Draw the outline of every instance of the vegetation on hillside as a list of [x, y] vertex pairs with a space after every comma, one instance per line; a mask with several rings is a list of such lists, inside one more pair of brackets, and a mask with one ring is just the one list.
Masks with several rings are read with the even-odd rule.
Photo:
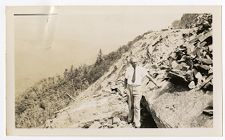
[[26, 128], [37, 127], [43, 125], [48, 118], [54, 117], [55, 113], [59, 110], [64, 108], [69, 105], [78, 94], [82, 91], [86, 89], [93, 83], [97, 80], [106, 72], [107, 72], [111, 65], [116, 61], [121, 58], [122, 54], [128, 51], [132, 44], [135, 40], [129, 42], [121, 47], [116, 51], [112, 52], [107, 55], [103, 55], [102, 51], [100, 49], [96, 62], [92, 65], [82, 65], [76, 68], [73, 67], [73, 64], [69, 69], [65, 69], [63, 76], [57, 75], [59, 76], [51, 77], [47, 78], [40, 81], [26, 90], [21, 96], [16, 97], [15, 108], [15, 120], [16, 118], [15, 124], [17, 128]]

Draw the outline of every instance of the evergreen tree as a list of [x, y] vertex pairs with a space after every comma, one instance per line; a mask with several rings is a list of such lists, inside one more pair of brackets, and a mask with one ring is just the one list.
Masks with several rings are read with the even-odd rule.
[[97, 57], [96, 64], [98, 64], [102, 63], [103, 59], [103, 54], [101, 49], [100, 49]]

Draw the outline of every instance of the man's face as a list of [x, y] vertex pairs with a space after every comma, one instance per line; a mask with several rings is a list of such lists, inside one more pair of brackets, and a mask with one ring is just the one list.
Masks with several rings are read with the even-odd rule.
[[130, 62], [133, 67], [135, 68], [137, 65], [137, 61], [130, 60], [132, 61]]

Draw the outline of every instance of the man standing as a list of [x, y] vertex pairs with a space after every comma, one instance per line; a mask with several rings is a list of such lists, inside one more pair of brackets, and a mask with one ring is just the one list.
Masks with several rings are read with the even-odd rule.
[[148, 70], [143, 67], [139, 66], [138, 63], [137, 59], [135, 57], [131, 57], [130, 59], [130, 63], [131, 65], [126, 69], [125, 76], [125, 90], [128, 96], [128, 106], [129, 110], [128, 119], [128, 123], [130, 123], [134, 122], [134, 126], [138, 129], [141, 125], [140, 120], [140, 101], [142, 97], [141, 88], [142, 82], [145, 76], [149, 78], [157, 87], [159, 87], [154, 80], [148, 73]]

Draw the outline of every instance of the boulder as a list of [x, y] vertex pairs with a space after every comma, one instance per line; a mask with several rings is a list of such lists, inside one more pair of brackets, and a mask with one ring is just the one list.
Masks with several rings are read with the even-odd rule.
[[196, 87], [195, 82], [193, 81], [191, 81], [188, 86], [191, 90], [192, 89]]
[[199, 72], [195, 75], [195, 78], [199, 79], [197, 80], [202, 80], [203, 78], [202, 74]]
[[197, 70], [198, 71], [203, 74], [207, 75], [209, 70], [210, 70], [210, 66], [206, 65], [194, 64], [194, 66]]
[[209, 59], [203, 58], [198, 58], [198, 61], [202, 63], [203, 64], [210, 65], [214, 64], [213, 63], [212, 59], [208, 58]]
[[171, 65], [173, 69], [177, 69], [177, 67], [179, 64], [174, 60], [171, 64]]
[[170, 71], [167, 76], [169, 77], [171, 82], [175, 84], [180, 85], [187, 86], [188, 81], [187, 81], [185, 76], [183, 76], [185, 75], [180, 72], [178, 72]]
[[213, 85], [211, 81], [210, 81], [204, 85], [203, 88], [206, 90], [213, 91]]
[[194, 79], [194, 71], [192, 70], [188, 70], [186, 73], [186, 80], [189, 81], [193, 81]]
[[203, 114], [211, 116], [213, 116], [213, 105], [212, 104], [208, 106], [203, 110]]
[[[200, 90], [202, 88], [213, 79], [213, 75], [211, 75], [205, 79], [201, 84], [199, 87]], [[211, 83], [211, 85], [212, 85], [212, 84]]]
[[120, 118], [116, 117], [114, 117], [112, 121], [113, 121], [113, 124], [119, 124], [121, 122]]
[[201, 48], [205, 46], [207, 43], [208, 42], [204, 41], [200, 43], [200, 46]]
[[102, 126], [102, 124], [98, 121], [94, 121], [93, 125], [92, 123], [91, 126], [88, 128], [101, 128]]
[[212, 37], [212, 31], [206, 33], [204, 34], [200, 34], [202, 35], [198, 38], [200, 42], [202, 42], [207, 39], [207, 38]]

